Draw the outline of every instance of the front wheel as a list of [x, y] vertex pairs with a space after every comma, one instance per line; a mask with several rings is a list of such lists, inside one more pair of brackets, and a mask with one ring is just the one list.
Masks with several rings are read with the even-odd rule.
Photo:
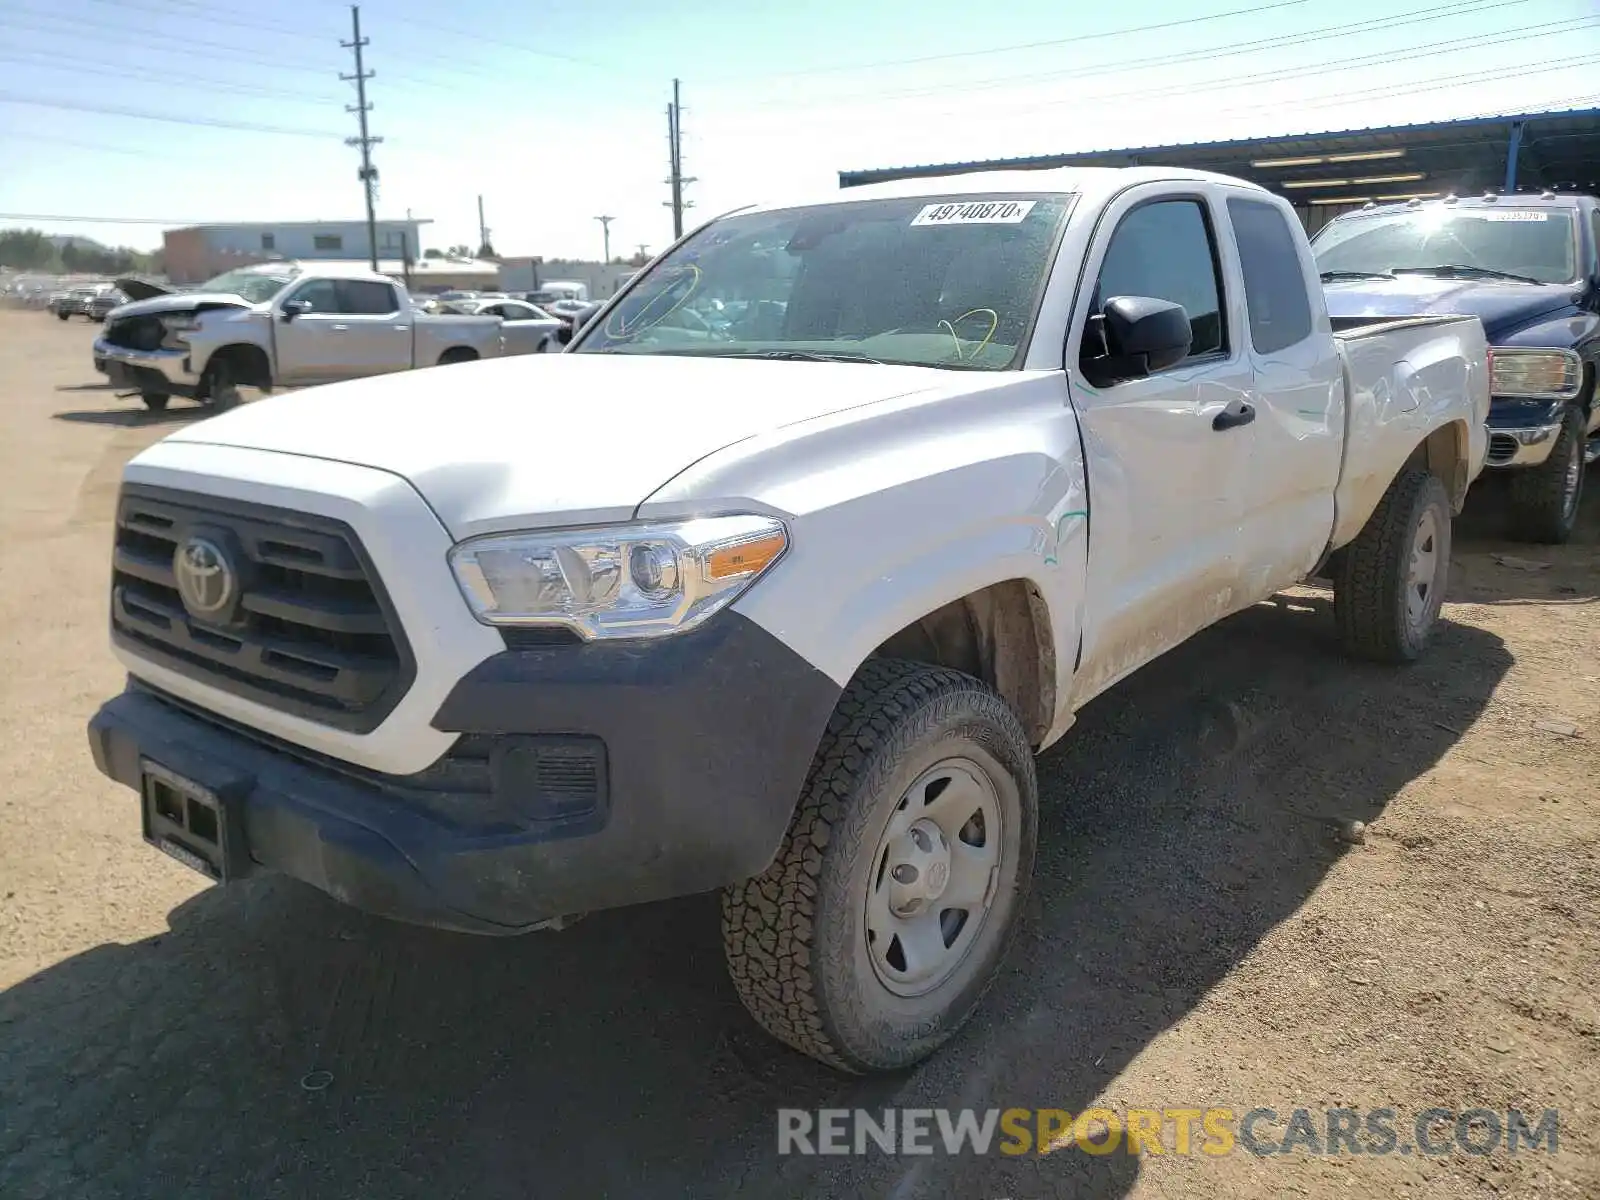
[[64, 322], [70, 319], [69, 318], [70, 314], [63, 312], [57, 312], [58, 319]]
[[237, 407], [242, 401], [239, 387], [232, 363], [225, 360], [213, 363], [209, 370], [210, 378], [207, 395], [210, 406], [217, 412], [223, 412]]
[[850, 1073], [905, 1068], [930, 1055], [966, 1022], [997, 972], [1016, 927], [1032, 874], [1037, 835], [1037, 785], [1031, 749], [1016, 716], [985, 683], [954, 670], [883, 658], [867, 663], [845, 691], [825, 731], [793, 821], [773, 862], [762, 875], [724, 890], [722, 927], [726, 959], [737, 993], [754, 1018], [776, 1037], [808, 1055]]
[[1395, 480], [1356, 539], [1338, 553], [1334, 574], [1334, 613], [1340, 639], [1347, 654], [1376, 661], [1402, 663], [1416, 660], [1426, 648], [1441, 608], [1448, 581], [1452, 526], [1451, 506], [1442, 481], [1419, 468], [1407, 468]]
[[1545, 462], [1537, 466], [1513, 470], [1510, 482], [1510, 514], [1513, 536], [1520, 541], [1549, 544], [1562, 544], [1568, 541], [1576, 525], [1585, 472], [1585, 423], [1583, 414], [1574, 408], [1565, 413], [1554, 447]]

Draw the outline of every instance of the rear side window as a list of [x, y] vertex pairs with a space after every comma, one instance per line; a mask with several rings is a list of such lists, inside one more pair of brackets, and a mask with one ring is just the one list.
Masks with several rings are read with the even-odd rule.
[[1112, 235], [1100, 273], [1096, 294], [1097, 312], [1109, 301], [1120, 296], [1144, 296], [1182, 304], [1190, 320], [1192, 333], [1190, 358], [1226, 351], [1225, 324], [1222, 317], [1222, 291], [1210, 226], [1201, 203], [1190, 199], [1148, 203], [1128, 213]]
[[1245, 287], [1251, 341], [1257, 353], [1268, 354], [1295, 344], [1310, 336], [1312, 329], [1312, 313], [1297, 243], [1282, 212], [1272, 204], [1236, 197], [1226, 201], [1237, 244]]
[[399, 308], [394, 289], [391, 285], [372, 281], [354, 280], [338, 280], [337, 286], [340, 297], [342, 311], [347, 314], [364, 315], [379, 315], [393, 313]]

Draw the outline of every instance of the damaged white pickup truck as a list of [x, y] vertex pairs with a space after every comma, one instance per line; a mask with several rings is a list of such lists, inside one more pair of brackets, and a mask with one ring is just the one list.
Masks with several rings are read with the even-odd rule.
[[457, 930], [504, 935], [591, 911], [721, 887], [726, 956], [739, 994], [758, 1022], [796, 1048], [850, 1072], [903, 1067], [934, 1051], [972, 1013], [1010, 942], [1032, 874], [1039, 817], [1034, 753], [1064, 735], [1087, 700], [1207, 625], [1320, 572], [1332, 578], [1337, 632], [1352, 653], [1398, 664], [1423, 652], [1446, 589], [1453, 516], [1485, 460], [1489, 391], [1484, 332], [1476, 318], [1411, 319], [1333, 335], [1303, 231], [1285, 201], [1236, 180], [1169, 169], [977, 174], [865, 188], [814, 205], [755, 207], [712, 221], [677, 244], [579, 332], [566, 352], [362, 381], [270, 400], [175, 433], [128, 464], [118, 506], [111, 631], [130, 683], [93, 718], [88, 736], [100, 770], [136, 791], [147, 839], [217, 881], [281, 871], [375, 913]]
[[[150, 410], [163, 410], [173, 395], [195, 399], [221, 412], [238, 404], [241, 385], [269, 392], [278, 387], [298, 387], [499, 356], [508, 352], [500, 318], [489, 316], [439, 316], [416, 311], [405, 287], [386, 276], [346, 264], [272, 262], [232, 270], [190, 292], [172, 292], [141, 280], [118, 281], [140, 298], [112, 310], [93, 350], [95, 368], [108, 376], [112, 384], [138, 394]], [[520, 334], [513, 354], [533, 349]]]

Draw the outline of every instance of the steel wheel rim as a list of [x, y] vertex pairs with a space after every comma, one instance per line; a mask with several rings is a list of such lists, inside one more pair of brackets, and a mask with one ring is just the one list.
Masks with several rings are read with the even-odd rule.
[[1585, 453], [1581, 438], [1569, 456], [1563, 484], [1563, 515], [1569, 517], [1573, 514], [1578, 500], [1585, 463]]
[[1430, 507], [1422, 514], [1413, 537], [1406, 586], [1407, 619], [1412, 631], [1419, 632], [1425, 628], [1430, 618], [1439, 566], [1439, 524], [1435, 511]]
[[903, 794], [878, 840], [868, 879], [863, 929], [867, 953], [880, 984], [896, 995], [912, 999], [935, 991], [957, 973], [989, 922], [1003, 859], [1006, 832], [999, 792], [988, 772], [970, 759], [954, 757], [940, 761], [920, 775]]

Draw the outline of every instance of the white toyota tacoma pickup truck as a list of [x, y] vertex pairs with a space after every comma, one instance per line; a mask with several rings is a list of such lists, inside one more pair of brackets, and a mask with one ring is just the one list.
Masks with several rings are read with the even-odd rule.
[[[94, 365], [116, 385], [138, 393], [149, 409], [163, 410], [173, 395], [196, 399], [221, 412], [238, 404], [240, 385], [270, 390], [327, 383], [424, 367], [502, 356], [507, 350], [499, 316], [438, 316], [416, 311], [405, 287], [386, 276], [362, 268], [326, 263], [267, 263], [226, 272], [191, 292], [170, 292], [143, 281], [123, 281], [142, 298], [112, 310], [93, 348]], [[519, 336], [517, 351], [531, 350]]]
[[970, 174], [866, 188], [807, 206], [752, 207], [712, 221], [677, 244], [579, 332], [564, 353], [417, 372], [276, 398], [177, 432], [129, 462], [119, 498], [111, 589], [112, 641], [131, 678], [88, 727], [97, 766], [137, 792], [148, 840], [219, 882], [281, 871], [373, 913], [456, 930], [506, 935], [595, 910], [722, 888], [725, 953], [739, 994], [758, 1022], [794, 1047], [850, 1072], [905, 1067], [947, 1040], [975, 1007], [1015, 929], [1032, 872], [1039, 819], [1034, 754], [1065, 734], [1085, 702], [1200, 629], [1313, 575], [1332, 578], [1337, 632], [1353, 654], [1400, 664], [1423, 653], [1447, 584], [1453, 516], [1485, 460], [1489, 389], [1484, 332], [1477, 319], [1433, 316], [1332, 333], [1307, 240], [1285, 201], [1233, 179], [1172, 169]]

